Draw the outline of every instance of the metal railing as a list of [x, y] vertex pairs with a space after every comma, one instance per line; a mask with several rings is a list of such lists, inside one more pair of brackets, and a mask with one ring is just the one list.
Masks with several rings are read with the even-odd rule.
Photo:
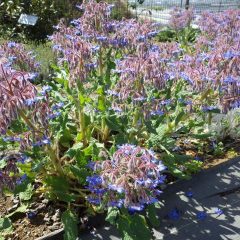
[[128, 11], [135, 15], [139, 17], [149, 17], [155, 20], [165, 20], [169, 19], [170, 13], [172, 8], [176, 7], [183, 8], [187, 8], [192, 7], [197, 15], [206, 10], [212, 12], [220, 12], [229, 9], [233, 9], [240, 8], [240, 0], [115, 0], [118, 1], [122, 1], [127, 7]]

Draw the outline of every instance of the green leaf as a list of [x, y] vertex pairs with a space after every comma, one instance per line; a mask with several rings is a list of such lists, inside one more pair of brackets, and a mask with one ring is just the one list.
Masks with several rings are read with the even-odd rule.
[[90, 175], [89, 174], [86, 168], [80, 168], [77, 166], [70, 166], [70, 169], [73, 174], [78, 180], [80, 184], [86, 184], [86, 177]]
[[90, 145], [86, 148], [81, 151], [83, 152], [85, 156], [91, 156], [93, 153], [93, 148], [94, 148], [92, 144]]
[[139, 240], [139, 239], [143, 240], [147, 240], [152, 239], [152, 235], [151, 232], [148, 227], [145, 217], [141, 215], [137, 214], [136, 214], [132, 216], [128, 215], [120, 215], [116, 222], [117, 226], [117, 228], [121, 233], [123, 235], [123, 239], [130, 240]]
[[192, 137], [198, 139], [206, 139], [212, 136], [210, 135], [212, 134], [206, 134], [208, 133], [204, 134], [193, 134]]
[[76, 240], [78, 237], [78, 228], [77, 223], [78, 225], [77, 218], [70, 210], [68, 210], [64, 212], [62, 216], [62, 221], [64, 225], [64, 232], [65, 230], [64, 236], [64, 240]]
[[161, 141], [165, 136], [166, 138], [167, 132], [168, 127], [167, 124], [162, 124], [156, 129], [157, 133], [157, 136], [159, 141]]
[[128, 139], [127, 138], [126, 134], [120, 133], [115, 136], [114, 137], [115, 143], [116, 145], [120, 145], [126, 143]]
[[45, 181], [52, 189], [50, 193], [51, 196], [53, 197], [53, 196], [58, 199], [65, 202], [71, 202], [77, 199], [77, 196], [68, 192], [70, 187], [68, 182], [64, 177], [54, 176], [48, 176]]
[[12, 224], [11, 220], [7, 217], [3, 218], [0, 218], [0, 232], [7, 233], [11, 233], [13, 230]]
[[178, 117], [176, 117], [174, 122], [175, 126], [175, 128], [182, 119], [185, 114], [184, 111], [182, 111], [176, 116]]
[[118, 218], [117, 223], [117, 228], [120, 232], [122, 235], [124, 240], [133, 240], [135, 239], [130, 236], [134, 233], [131, 232], [130, 223], [129, 219], [126, 216], [122, 215]]
[[152, 204], [148, 206], [147, 209], [147, 215], [148, 219], [153, 227], [159, 227], [160, 223], [160, 222], [157, 216], [156, 209], [154, 204]]
[[27, 190], [29, 182], [29, 179], [28, 178], [20, 184], [16, 185], [15, 190], [14, 188], [14, 193], [15, 195], [21, 193], [21, 192], [25, 192]]
[[5, 216], [7, 217], [11, 217], [17, 213], [25, 213], [27, 210], [28, 206], [26, 205], [22, 205], [19, 207], [13, 212]]
[[98, 99], [98, 110], [103, 111], [107, 110], [106, 109], [105, 98], [104, 96], [99, 96]]
[[121, 132], [122, 130], [121, 126], [118, 121], [116, 117], [114, 116], [109, 116], [105, 118], [105, 120], [107, 125], [111, 130]]
[[147, 240], [152, 239], [152, 235], [151, 232], [148, 227], [144, 216], [138, 214], [134, 214], [136, 215], [132, 216], [131, 225], [130, 225], [133, 232], [136, 237], [136, 239]]
[[32, 169], [32, 163], [30, 162], [26, 163], [23, 164], [19, 163], [18, 166], [22, 171], [23, 172], [30, 178], [35, 178], [35, 174], [37, 174], [33, 172]]
[[109, 222], [110, 224], [114, 225], [116, 224], [116, 220], [120, 212], [119, 211], [117, 208], [108, 208], [108, 212], [107, 216], [105, 220]]
[[27, 201], [31, 199], [32, 197], [34, 188], [30, 182], [27, 186], [27, 188], [24, 192], [20, 192], [19, 194], [19, 198], [24, 201]]
[[65, 154], [65, 156], [67, 156], [71, 158], [75, 158], [73, 157], [77, 158], [75, 157], [79, 158], [81, 154], [80, 153], [83, 146], [83, 143], [80, 142], [75, 144], [74, 143], [73, 147], [68, 150]]
[[6, 160], [2, 159], [4, 160], [0, 160], [0, 169], [2, 169], [7, 165]]

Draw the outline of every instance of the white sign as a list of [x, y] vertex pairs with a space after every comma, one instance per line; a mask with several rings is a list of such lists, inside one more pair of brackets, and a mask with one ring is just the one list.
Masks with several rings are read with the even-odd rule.
[[20, 19], [19, 17], [18, 23], [21, 23], [22, 24], [34, 26], [36, 23], [38, 19], [38, 17], [33, 15], [21, 14]]

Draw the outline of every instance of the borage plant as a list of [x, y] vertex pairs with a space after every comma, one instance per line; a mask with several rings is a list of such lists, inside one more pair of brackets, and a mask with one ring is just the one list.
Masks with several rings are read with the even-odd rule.
[[[19, 161], [15, 159], [9, 168], [9, 163], [1, 165], [0, 183], [4, 190], [16, 188], [15, 193], [21, 192], [25, 183], [38, 183], [36, 193], [43, 193], [54, 201], [64, 201], [68, 209], [62, 217], [65, 224], [70, 217], [74, 223], [76, 218], [71, 211], [75, 206], [93, 212], [108, 208], [107, 220], [116, 225], [126, 238], [133, 239], [143, 238], [150, 239], [152, 232], [146, 228], [148, 222], [154, 227], [158, 222], [153, 208], [158, 202], [158, 198], [164, 178], [162, 171], [170, 173], [178, 177], [188, 177], [201, 168], [202, 163], [196, 159], [196, 154], [189, 155], [185, 149], [181, 150], [181, 139], [186, 144], [197, 141], [197, 148], [211, 136], [210, 126], [217, 112], [224, 112], [239, 105], [239, 94], [237, 81], [239, 56], [237, 49], [239, 36], [233, 32], [231, 26], [239, 26], [235, 11], [224, 29], [222, 38], [219, 34], [219, 21], [224, 21], [231, 12], [215, 16], [204, 16], [210, 19], [211, 26], [201, 27], [202, 33], [195, 42], [188, 42], [188, 38], [178, 39], [180, 43], [156, 43], [153, 38], [159, 33], [159, 25], [148, 21], [125, 20], [119, 21], [111, 20], [111, 5], [90, 0], [77, 7], [83, 12], [81, 18], [72, 21], [69, 27], [62, 20], [56, 27], [56, 32], [50, 38], [58, 61], [54, 69], [53, 79], [37, 87], [31, 81], [30, 71], [35, 71], [32, 57], [14, 43], [2, 46], [0, 93], [1, 104], [0, 109], [0, 127], [3, 140], [19, 150], [22, 156], [27, 156], [27, 160]], [[184, 34], [184, 29], [188, 28], [192, 17], [191, 11], [173, 16], [181, 21], [181, 26], [172, 25]], [[30, 68], [20, 65], [23, 61], [28, 64]], [[13, 59], [15, 64], [9, 64]], [[211, 32], [212, 25], [215, 30]]]

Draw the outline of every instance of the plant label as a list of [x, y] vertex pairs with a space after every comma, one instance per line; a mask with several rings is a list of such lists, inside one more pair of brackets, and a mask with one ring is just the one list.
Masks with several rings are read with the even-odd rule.
[[19, 19], [18, 22], [18, 23], [28, 25], [34, 26], [36, 23], [38, 19], [38, 17], [33, 15], [21, 14]]

